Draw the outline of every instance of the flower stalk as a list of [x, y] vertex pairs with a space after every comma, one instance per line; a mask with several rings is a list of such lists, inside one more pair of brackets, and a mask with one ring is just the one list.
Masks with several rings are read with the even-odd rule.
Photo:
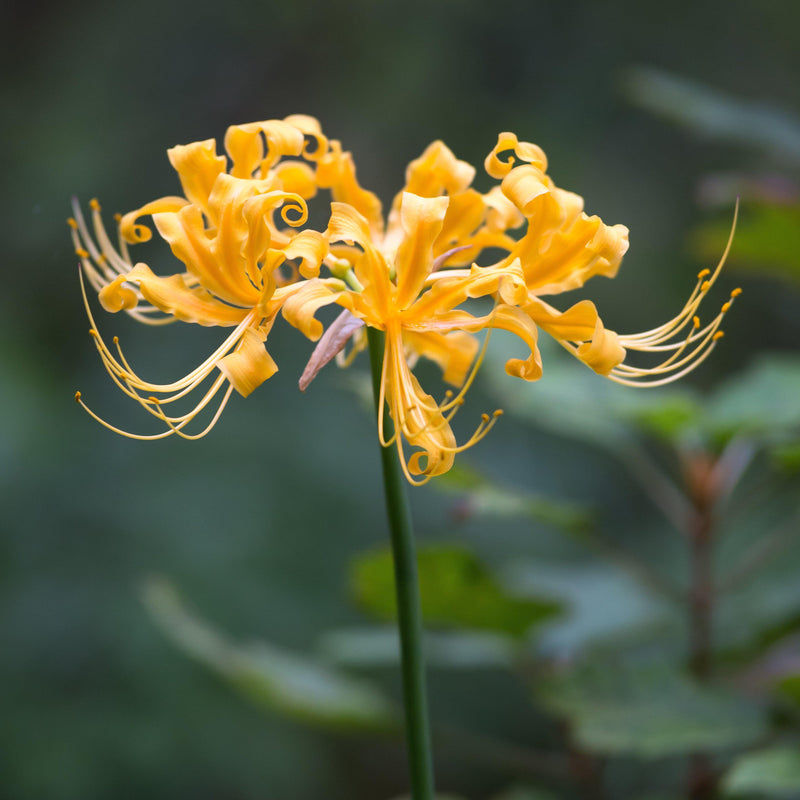
[[[413, 532], [403, 470], [392, 446], [381, 445], [381, 456], [387, 514], [391, 539], [397, 603], [405, 718], [405, 726], [412, 800], [434, 800], [434, 787], [432, 752], [422, 640], [422, 620]], [[377, 414], [383, 417], [384, 430], [391, 431], [392, 422], [388, 410], [382, 402], [381, 382], [384, 354], [384, 332], [369, 327], [367, 331], [374, 395]]]

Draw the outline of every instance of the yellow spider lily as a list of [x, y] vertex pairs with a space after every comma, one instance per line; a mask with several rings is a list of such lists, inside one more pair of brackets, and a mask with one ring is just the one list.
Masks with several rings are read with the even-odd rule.
[[[713, 320], [702, 327], [697, 309], [722, 269], [731, 241], [714, 273], [704, 271], [685, 306], [672, 320], [645, 333], [623, 336], [605, 328], [592, 301], [584, 300], [561, 312], [541, 298], [578, 288], [594, 275], [614, 276], [628, 247], [628, 229], [585, 214], [581, 197], [558, 188], [546, 174], [547, 160], [540, 148], [503, 132], [484, 163], [488, 175], [501, 182], [483, 194], [471, 187], [476, 169], [457, 158], [442, 142], [435, 142], [408, 166], [405, 185], [392, 202], [385, 224], [379, 199], [359, 185], [352, 156], [322, 134], [316, 119], [298, 115], [279, 120], [230, 127], [224, 139], [231, 165], [210, 140], [170, 149], [169, 157], [180, 178], [184, 195], [158, 199], [119, 219], [119, 242], [115, 248], [103, 225], [99, 204], [91, 202], [93, 236], [78, 208], [70, 222], [83, 273], [108, 311], [125, 311], [139, 321], [156, 325], [178, 320], [233, 329], [217, 350], [184, 378], [169, 384], [147, 383], [132, 369], [115, 340], [112, 350], [100, 335], [83, 291], [92, 334], [106, 368], [121, 389], [167, 426], [163, 432], [135, 438], [159, 438], [176, 433], [191, 439], [204, 435], [217, 420], [233, 389], [246, 396], [278, 370], [264, 345], [279, 313], [313, 341], [324, 333], [314, 314], [323, 305], [336, 302], [346, 310], [326, 334], [300, 382], [303, 389], [324, 363], [366, 325], [386, 332], [379, 400], [388, 407], [396, 429], [390, 438], [379, 421], [381, 445], [396, 445], [408, 481], [419, 484], [450, 469], [456, 453], [480, 441], [497, 418], [487, 414], [465, 444], [457, 445], [450, 424], [484, 357], [474, 333], [499, 328], [515, 333], [528, 346], [528, 357], [507, 359], [508, 374], [535, 381], [543, 372], [536, 341], [539, 327], [555, 337], [568, 351], [600, 374], [629, 385], [659, 385], [681, 377], [705, 359], [721, 336], [720, 323], [738, 289]], [[152, 231], [138, 220], [147, 215], [186, 270], [167, 277], [157, 277], [147, 265], [132, 263], [127, 245], [148, 240]], [[420, 355], [440, 366], [445, 382], [462, 388], [437, 401], [421, 387], [412, 370]], [[308, 202], [322, 189], [331, 192], [331, 215], [324, 233], [307, 228]], [[210, 386], [187, 414], [168, 416], [163, 407], [201, 389], [218, 370]], [[190, 436], [184, 429], [221, 391], [223, 397], [207, 428]], [[657, 366], [645, 369], [626, 364], [627, 351], [668, 354]], [[476, 316], [463, 308], [467, 300], [492, 297], [493, 310]], [[480, 255], [499, 250], [506, 255], [486, 267], [475, 263]], [[323, 263], [333, 277], [318, 277]], [[415, 450], [406, 458], [405, 444]]]
[[[99, 203], [92, 201], [93, 238], [77, 205], [70, 226], [83, 274], [99, 294], [100, 303], [110, 312], [123, 310], [141, 322], [157, 325], [177, 320], [233, 329], [215, 352], [182, 379], [163, 385], [141, 379], [125, 358], [116, 339], [110, 348], [98, 331], [84, 293], [93, 339], [109, 373], [122, 390], [167, 426], [161, 433], [140, 436], [126, 433], [104, 422], [84, 405], [79, 392], [75, 398], [104, 425], [134, 438], [153, 439], [175, 434], [190, 438], [203, 436], [215, 422], [234, 389], [246, 397], [278, 369], [263, 344], [279, 312], [310, 338], [319, 338], [323, 328], [312, 316], [318, 307], [330, 301], [344, 285], [337, 278], [318, 279], [319, 267], [327, 252], [327, 243], [319, 232], [301, 228], [308, 216], [306, 200], [317, 192], [309, 162], [326, 154], [327, 142], [314, 119], [296, 116], [281, 120], [230, 127], [226, 135], [226, 148], [233, 162], [228, 173], [226, 157], [217, 155], [214, 139], [174, 148], [167, 152], [183, 186], [185, 197], [162, 197], [119, 219], [119, 245], [114, 247], [103, 225]], [[157, 230], [186, 268], [184, 272], [165, 277], [157, 276], [145, 263], [132, 264], [127, 245], [148, 240], [152, 232], [137, 220], [150, 214]], [[187, 434], [184, 428], [222, 392], [221, 402], [209, 425], [201, 433]], [[167, 414], [165, 407], [203, 388], [215, 371], [219, 373], [191, 410], [183, 414]], [[273, 216], [279, 211], [288, 228], [279, 227]], [[299, 156], [306, 160], [281, 160], [287, 156]]]

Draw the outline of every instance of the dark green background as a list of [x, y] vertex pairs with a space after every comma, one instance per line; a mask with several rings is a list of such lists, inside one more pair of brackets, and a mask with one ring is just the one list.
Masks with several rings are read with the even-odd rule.
[[[631, 228], [631, 248], [616, 282], [599, 279], [589, 290], [609, 326], [624, 332], [652, 326], [682, 304], [701, 265], [686, 250], [687, 231], [711, 215], [694, 201], [697, 182], [708, 172], [761, 165], [747, 149], [696, 139], [628, 104], [620, 87], [627, 69], [652, 65], [738, 95], [791, 109], [800, 109], [800, 5], [790, 2], [555, 3], [457, 0], [442, 2], [232, 2], [224, 4], [143, 0], [137, 4], [13, 2], [3, 8], [0, 82], [3, 246], [0, 320], [0, 797], [15, 800], [134, 798], [212, 800], [381, 800], [404, 790], [402, 752], [394, 742], [317, 732], [259, 712], [165, 642], [139, 604], [139, 583], [149, 573], [167, 574], [205, 615], [237, 637], [260, 636], [290, 648], [309, 649], [322, 631], [363, 619], [347, 597], [346, 570], [354, 554], [385, 540], [373, 421], [346, 384], [350, 376], [329, 368], [303, 397], [295, 389], [310, 344], [285, 324], [269, 340], [281, 371], [247, 400], [235, 397], [212, 435], [199, 442], [131, 443], [100, 428], [71, 402], [75, 388], [105, 417], [134, 430], [142, 419], [108, 381], [89, 338], [66, 224], [70, 195], [99, 198], [107, 212], [124, 211], [179, 189], [164, 152], [171, 145], [222, 135], [229, 124], [308, 112], [354, 153], [361, 181], [387, 201], [402, 184], [405, 165], [433, 139], [444, 139], [460, 157], [480, 166], [500, 130], [511, 130], [546, 149], [556, 183], [584, 195], [588, 211]], [[468, 459], [501, 480], [604, 506], [631, 537], [648, 528], [649, 511], [627, 480], [614, 478], [600, 455], [539, 434], [508, 416]], [[797, 289], [751, 276], [722, 345], [696, 378], [706, 387], [766, 350], [795, 349], [800, 331]], [[433, 714], [529, 743], [542, 735], [518, 685], [495, 674], [433, 675]], [[420, 537], [469, 541], [492, 563], [555, 549], [554, 537], [503, 520], [452, 528], [452, 499], [429, 487], [411, 494]], [[117, 332], [143, 374], [166, 378], [181, 376], [217, 342], [218, 331], [139, 328], [131, 320], [103, 315], [97, 321], [110, 336]], [[502, 784], [497, 775], [448, 750], [440, 760], [441, 786], [481, 799]], [[490, 402], [478, 389], [468, 403], [463, 431]], [[491, 185], [479, 169], [477, 188]]]

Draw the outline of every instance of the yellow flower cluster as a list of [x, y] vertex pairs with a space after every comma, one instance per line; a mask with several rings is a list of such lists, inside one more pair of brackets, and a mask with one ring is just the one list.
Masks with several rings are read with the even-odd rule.
[[[130, 366], [115, 337], [111, 348], [99, 333], [83, 290], [93, 338], [107, 371], [122, 390], [165, 425], [163, 432], [134, 438], [155, 439], [173, 434], [196, 439], [212, 428], [234, 389], [245, 397], [278, 370], [265, 345], [279, 314], [311, 340], [319, 340], [324, 330], [314, 314], [325, 304], [339, 304], [342, 315], [326, 334], [326, 350], [311, 373], [352, 338], [354, 353], [363, 347], [365, 326], [386, 332], [380, 393], [396, 428], [390, 439], [379, 425], [381, 444], [396, 444], [408, 480], [417, 484], [449, 470], [456, 453], [482, 438], [495, 421], [486, 415], [469, 441], [458, 446], [450, 425], [481, 360], [476, 332], [498, 328], [515, 333], [527, 346], [529, 356], [507, 360], [507, 373], [533, 382], [543, 374], [536, 338], [542, 328], [591, 369], [622, 383], [658, 385], [678, 378], [704, 360], [722, 333], [718, 326], [731, 301], [704, 327], [695, 312], [722, 268], [702, 273], [685, 307], [670, 321], [648, 332], [623, 337], [605, 328], [593, 303], [585, 299], [560, 312], [541, 298], [578, 288], [594, 275], [614, 276], [628, 247], [628, 229], [584, 214], [582, 197], [555, 187], [542, 149], [503, 132], [484, 162], [487, 174], [498, 182], [485, 194], [471, 187], [476, 170], [437, 140], [408, 166], [405, 186], [394, 198], [385, 223], [379, 198], [359, 185], [352, 157], [337, 140], [327, 140], [315, 119], [297, 114], [283, 119], [232, 126], [225, 134], [226, 155], [218, 155], [214, 139], [172, 148], [167, 154], [182, 184], [183, 195], [158, 199], [118, 218], [118, 242], [115, 247], [105, 229], [98, 201], [91, 201], [92, 233], [77, 206], [70, 225], [83, 274], [108, 312], [124, 311], [141, 322], [157, 325], [177, 320], [232, 329], [220, 346], [185, 377], [168, 385], [146, 381]], [[139, 221], [147, 216], [185, 269], [165, 277], [130, 259], [129, 246], [152, 238], [151, 229]], [[445, 382], [461, 388], [438, 401], [423, 389], [411, 369], [421, 356], [440, 366]], [[322, 191], [330, 192], [330, 214], [324, 231], [308, 226], [308, 202]], [[624, 363], [627, 350], [666, 353], [660, 364], [645, 370]], [[185, 429], [213, 401], [218, 405], [205, 429], [190, 435]], [[169, 413], [171, 404], [197, 391], [201, 397], [186, 414]], [[469, 299], [491, 297], [494, 307], [479, 316], [465, 309]], [[84, 405], [79, 392], [75, 398], [97, 419], [112, 430], [132, 436], [106, 423]], [[493, 263], [478, 265], [490, 253]]]

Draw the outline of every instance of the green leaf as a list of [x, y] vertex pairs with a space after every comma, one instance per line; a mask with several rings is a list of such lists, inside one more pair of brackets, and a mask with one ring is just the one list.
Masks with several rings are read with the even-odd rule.
[[334, 670], [263, 642], [234, 644], [204, 621], [185, 608], [177, 592], [170, 583], [162, 579], [150, 579], [143, 588], [144, 604], [166, 637], [189, 655], [203, 663], [224, 678], [251, 700], [266, 708], [309, 723], [335, 727], [382, 729], [392, 726], [395, 716], [391, 704], [369, 683], [346, 676]]
[[727, 794], [735, 796], [743, 794], [758, 793], [772, 797], [797, 797], [800, 792], [800, 745], [796, 744], [792, 746], [780, 746], [746, 754], [737, 759], [724, 779], [723, 788]]
[[[521, 637], [534, 625], [552, 617], [561, 610], [558, 604], [547, 599], [517, 597], [507, 593], [476, 556], [464, 547], [452, 545], [427, 545], [418, 549], [418, 568], [423, 618], [427, 624], [495, 631]], [[354, 562], [351, 572], [351, 587], [357, 602], [365, 610], [383, 619], [395, 619], [396, 605], [392, 556], [388, 547], [361, 556]]]
[[764, 732], [761, 711], [745, 700], [716, 688], [702, 687], [668, 666], [638, 665], [606, 662], [582, 665], [539, 682], [535, 691], [541, 702], [556, 714], [565, 717], [573, 724], [575, 737], [580, 745], [591, 751], [609, 754], [628, 754], [641, 757], [660, 757], [699, 750], [721, 750], [750, 744]]
[[[519, 648], [518, 641], [503, 635], [486, 632], [450, 631], [424, 634], [426, 664], [431, 667], [451, 669], [488, 669], [492, 668], [509, 669], [514, 665]], [[320, 651], [325, 659], [341, 666], [359, 668], [394, 667], [400, 663], [399, 637], [396, 628], [364, 627], [341, 629], [327, 633], [320, 639]]]
[[734, 433], [756, 435], [782, 434], [789, 430], [800, 426], [800, 358], [792, 355], [772, 354], [760, 358], [745, 371], [737, 374], [723, 385], [711, 399], [708, 405], [707, 428], [717, 436], [728, 436]]
[[761, 102], [753, 102], [727, 95], [705, 86], [655, 69], [640, 68], [628, 71], [623, 87], [630, 101], [654, 113], [667, 118], [704, 136], [761, 149], [771, 154], [800, 163], [800, 119], [778, 108], [772, 108]]
[[[800, 205], [779, 205], [748, 200], [737, 226], [734, 243], [729, 259], [731, 266], [742, 272], [759, 275], [772, 274], [800, 281]], [[730, 219], [710, 222], [695, 229], [690, 239], [690, 246], [694, 255], [700, 260], [713, 262], [724, 249], [730, 232]]]
[[589, 521], [589, 513], [573, 504], [554, 501], [526, 491], [500, 486], [492, 482], [475, 470], [457, 463], [449, 472], [442, 476], [433, 484], [435, 488], [448, 492], [466, 494], [465, 502], [459, 510], [462, 515], [483, 515], [503, 517], [525, 517], [540, 523], [564, 530], [574, 532], [584, 529]]
[[792, 442], [781, 442], [776, 444], [770, 448], [769, 452], [774, 462], [778, 467], [786, 472], [794, 474], [800, 472], [800, 441], [794, 441]]

